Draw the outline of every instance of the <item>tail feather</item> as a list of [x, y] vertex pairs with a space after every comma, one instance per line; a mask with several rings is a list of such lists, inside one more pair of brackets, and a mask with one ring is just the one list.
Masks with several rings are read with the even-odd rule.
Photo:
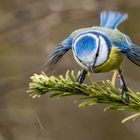
[[128, 18], [128, 15], [127, 14], [123, 14], [119, 12], [104, 11], [102, 13], [101, 11], [100, 18], [100, 25], [101, 27], [105, 27], [113, 29], [116, 29], [118, 26], [119, 25]]
[[135, 45], [131, 45], [131, 46], [130, 50], [126, 53], [127, 58], [138, 66], [140, 67], [140, 47], [139, 47]]
[[69, 40], [67, 39], [63, 41], [58, 45], [57, 49], [56, 47], [55, 49], [51, 55], [49, 55], [48, 60], [48, 62], [46, 63], [52, 64], [56, 64], [64, 55], [70, 48], [71, 50], [71, 45]]

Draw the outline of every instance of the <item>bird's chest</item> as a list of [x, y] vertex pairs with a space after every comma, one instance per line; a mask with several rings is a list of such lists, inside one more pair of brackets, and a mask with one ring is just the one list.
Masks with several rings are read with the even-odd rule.
[[123, 55], [116, 47], [112, 47], [111, 51], [108, 58], [106, 62], [99, 66], [95, 67], [95, 73], [103, 72], [107, 72], [115, 70], [120, 68], [121, 65], [123, 60]]

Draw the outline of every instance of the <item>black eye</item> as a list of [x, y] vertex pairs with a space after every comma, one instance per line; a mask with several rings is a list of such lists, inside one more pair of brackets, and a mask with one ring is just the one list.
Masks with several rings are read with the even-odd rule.
[[97, 52], [96, 55], [97, 58], [99, 56], [99, 52]]

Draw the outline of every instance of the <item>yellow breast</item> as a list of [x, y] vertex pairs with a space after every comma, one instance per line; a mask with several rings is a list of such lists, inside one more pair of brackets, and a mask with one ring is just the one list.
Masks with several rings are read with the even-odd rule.
[[95, 67], [95, 71], [96, 73], [103, 72], [107, 72], [119, 69], [122, 63], [123, 59], [123, 55], [117, 48], [113, 46], [111, 49], [111, 51], [107, 61], [103, 64], [99, 66]]

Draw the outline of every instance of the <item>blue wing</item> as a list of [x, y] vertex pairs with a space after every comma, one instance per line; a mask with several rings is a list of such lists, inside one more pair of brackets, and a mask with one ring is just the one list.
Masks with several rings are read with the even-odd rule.
[[119, 50], [121, 52], [126, 56], [127, 56], [127, 58], [138, 66], [140, 67], [140, 47], [133, 44], [131, 43], [133, 42], [127, 42], [129, 41], [125, 42], [113, 42], [113, 43]]
[[57, 49], [56, 47], [55, 49], [49, 57], [48, 62], [46, 63], [54, 64], [58, 62], [68, 50], [70, 50], [72, 46], [71, 42], [71, 38], [67, 37], [69, 38], [67, 38], [59, 44], [58, 45]]
[[127, 14], [123, 14], [119, 12], [104, 11], [102, 13], [101, 11], [100, 18], [100, 25], [101, 27], [105, 27], [113, 29], [116, 29], [118, 26], [119, 25], [128, 18], [128, 15]]
[[131, 49], [130, 47], [129, 51], [127, 51], [126, 55], [130, 61], [131, 61], [136, 64], [136, 65], [140, 67], [140, 47], [137, 46], [133, 44], [131, 44]]

